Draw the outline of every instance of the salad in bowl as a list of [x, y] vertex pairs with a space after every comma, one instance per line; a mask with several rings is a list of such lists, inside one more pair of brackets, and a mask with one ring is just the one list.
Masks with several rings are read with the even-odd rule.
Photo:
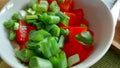
[[[32, 1], [28, 1], [27, 5], [24, 6], [24, 8], [18, 10], [11, 13], [9, 19], [5, 20], [3, 24], [2, 25], [6, 30], [7, 42], [8, 40], [12, 43], [10, 44], [15, 43], [15, 49], [13, 45], [10, 46], [14, 48], [14, 50], [11, 50], [13, 56], [11, 56], [14, 60], [15, 62], [19, 62], [17, 66], [17, 63], [16, 66], [12, 65], [13, 67], [24, 68], [19, 66], [19, 64], [21, 64], [25, 66], [23, 67], [36, 68], [58, 68], [79, 67], [87, 67], [91, 65], [101, 58], [105, 52], [106, 52], [113, 37], [112, 37], [114, 33], [113, 32], [112, 24], [112, 18], [110, 15], [110, 13], [105, 5], [96, 1], [95, 2], [99, 4], [101, 4], [97, 6], [92, 5], [92, 2], [88, 3], [87, 0], [78, 1], [76, 0], [30, 0]], [[106, 19], [111, 19], [111, 20], [107, 21], [103, 19], [100, 15], [104, 15], [104, 13], [99, 14], [97, 13], [101, 13], [97, 10], [95, 11], [91, 10], [94, 9], [102, 6], [102, 5], [106, 7], [103, 8], [99, 8], [106, 10], [102, 12], [107, 12], [106, 18], [107, 16], [108, 18]], [[109, 26], [105, 31], [112, 33], [104, 37], [105, 33], [100, 33], [106, 26]], [[105, 21], [111, 23], [108, 25], [101, 24], [101, 20]], [[84, 66], [84, 62], [87, 64], [87, 62], [92, 60], [93, 61], [92, 64], [86, 66], [85, 64]], [[92, 59], [93, 59], [96, 53], [97, 53], [98, 55], [99, 51], [100, 53], [94, 61]], [[8, 62], [9, 65], [14, 64], [14, 62], [10, 63], [11, 61]], [[95, 12], [93, 16], [93, 17], [89, 14], [93, 14], [94, 11]], [[2, 54], [3, 54], [0, 50], [1, 57], [3, 57]], [[103, 49], [103, 53], [102, 51], [100, 52], [99, 49]], [[101, 45], [107, 45], [105, 48]], [[97, 20], [98, 21], [100, 22], [96, 24]], [[91, 7], [88, 8], [89, 4]], [[106, 41], [102, 40], [104, 39], [108, 41]], [[83, 2], [84, 3], [86, 4], [84, 6]], [[81, 5], [82, 6], [77, 6], [77, 5]], [[108, 42], [109, 43], [104, 43], [104, 42]], [[95, 19], [93, 22], [94, 17]], [[102, 34], [99, 36], [97, 35]], [[90, 10], [90, 12], [87, 11]], [[93, 58], [91, 59], [88, 58]]]

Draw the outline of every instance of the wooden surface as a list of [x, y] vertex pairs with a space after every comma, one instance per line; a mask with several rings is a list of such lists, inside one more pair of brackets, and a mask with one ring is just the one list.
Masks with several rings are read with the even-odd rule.
[[119, 53], [120, 53], [120, 21], [118, 21], [116, 27], [114, 39], [112, 44], [112, 48]]
[[0, 10], [6, 3], [10, 0], [0, 0]]

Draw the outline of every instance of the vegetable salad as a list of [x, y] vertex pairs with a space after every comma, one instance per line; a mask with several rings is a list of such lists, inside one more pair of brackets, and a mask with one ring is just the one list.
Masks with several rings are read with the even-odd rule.
[[94, 39], [93, 38], [94, 34], [89, 28], [89, 23], [84, 17], [84, 13], [82, 9], [81, 8], [77, 9], [74, 9], [74, 0], [31, 0], [30, 4], [23, 10], [21, 10], [13, 14], [10, 20], [9, 20], [4, 23], [5, 28], [9, 30], [9, 40], [13, 41], [14, 40], [17, 42], [20, 48], [19, 50], [15, 52], [16, 57], [23, 63], [29, 67], [30, 68], [65, 68], [73, 66], [85, 60], [90, 55], [94, 48], [93, 43]]

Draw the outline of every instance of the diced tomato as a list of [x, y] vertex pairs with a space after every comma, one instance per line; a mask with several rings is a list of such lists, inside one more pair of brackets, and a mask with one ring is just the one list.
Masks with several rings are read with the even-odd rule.
[[68, 58], [73, 55], [78, 54], [79, 54], [80, 62], [84, 61], [89, 55], [89, 54], [86, 49], [82, 48], [85, 46], [77, 42], [73, 42], [75, 43], [66, 43], [63, 48], [62, 50], [65, 51], [67, 58]]
[[49, 4], [51, 4], [53, 0], [47, 0]]
[[71, 26], [80, 26], [81, 22], [81, 18], [74, 13], [66, 12], [64, 13], [71, 18], [70, 19], [70, 20], [68, 25]]
[[31, 30], [35, 30], [36, 28], [34, 26], [28, 25], [25, 21], [21, 20], [19, 22], [19, 28], [20, 29], [16, 30], [16, 42], [20, 45], [20, 49], [21, 49], [25, 48], [25, 44], [27, 40], [28, 42], [28, 37], [29, 33]]
[[38, 1], [39, 4], [40, 2], [40, 0], [36, 0]]
[[73, 0], [65, 0], [65, 2], [64, 3], [60, 3], [58, 2], [59, 7], [60, 6], [61, 11], [65, 12], [66, 11], [72, 11], [74, 6], [74, 4]]
[[28, 34], [27, 29], [28, 31], [27, 23], [22, 20], [20, 20], [19, 23], [19, 28], [16, 32], [16, 39], [17, 43], [21, 45], [24, 44], [25, 44], [25, 43], [28, 39]]
[[89, 22], [84, 18], [81, 19], [81, 24], [85, 24], [85, 25], [89, 26]]
[[84, 15], [84, 13], [82, 9], [80, 8], [81, 9], [77, 9], [73, 10], [73, 13], [77, 14], [77, 16], [83, 17]]

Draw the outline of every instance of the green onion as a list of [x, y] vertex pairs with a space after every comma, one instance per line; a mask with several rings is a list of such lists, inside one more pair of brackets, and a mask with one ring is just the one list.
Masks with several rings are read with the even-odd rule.
[[41, 14], [39, 18], [40, 20], [41, 21], [45, 24], [47, 25], [48, 19], [48, 14], [46, 13], [42, 13], [44, 14]]
[[50, 33], [54, 36], [59, 36], [60, 34], [60, 29], [57, 25], [53, 27], [50, 31]]
[[14, 13], [12, 16], [12, 19], [16, 21], [20, 20], [19, 19], [19, 17], [18, 13]]
[[27, 41], [26, 44], [27, 48], [34, 50], [34, 49], [41, 48], [39, 46], [39, 42], [37, 42]]
[[59, 39], [58, 44], [60, 48], [63, 48], [65, 39], [63, 35], [61, 35]]
[[38, 20], [32, 19], [28, 19], [25, 21], [29, 24], [30, 24], [34, 25], [37, 21]]
[[58, 16], [59, 16], [61, 20], [61, 24], [62, 22], [65, 26], [69, 26], [68, 25], [70, 18], [62, 12], [58, 12], [57, 15]]
[[69, 34], [69, 30], [67, 28], [66, 30], [62, 28], [60, 28], [60, 33], [63, 35], [68, 35]]
[[45, 30], [41, 29], [42, 30], [35, 31], [31, 31], [29, 35], [29, 40], [33, 41], [38, 42], [42, 40], [47, 37], [50, 37], [52, 35], [50, 33]]
[[29, 68], [53, 68], [52, 63], [48, 60], [35, 56], [31, 58], [29, 64]]
[[40, 31], [31, 31], [29, 35], [29, 40], [33, 41], [38, 42], [44, 39], [44, 37], [41, 33]]
[[28, 13], [34, 15], [36, 12], [30, 8], [27, 10]]
[[36, 15], [26, 15], [26, 18], [27, 20], [32, 19], [38, 19], [38, 16]]
[[57, 16], [48, 16], [48, 24], [58, 24], [60, 22], [60, 18]]
[[15, 23], [14, 26], [14, 30], [18, 30], [19, 28], [19, 23]]
[[80, 59], [78, 54], [77, 54], [70, 56], [68, 59], [68, 66], [70, 67], [75, 64], [81, 61], [80, 60]]
[[25, 49], [18, 51], [15, 53], [17, 58], [18, 58], [22, 61], [25, 62], [29, 62], [29, 61], [32, 56], [36, 56], [36, 54], [32, 51], [28, 49]]
[[56, 54], [56, 55], [49, 58], [49, 59], [53, 65], [54, 68], [67, 68], [67, 61], [65, 53], [62, 51], [60, 53]]
[[20, 10], [18, 13], [20, 17], [20, 19], [24, 19], [27, 14], [28, 13], [24, 10]]
[[15, 21], [13, 20], [9, 20], [5, 22], [4, 23], [5, 28], [9, 28], [8, 29], [14, 26]]
[[40, 12], [47, 12], [48, 8], [48, 2], [45, 0], [41, 0], [39, 5], [38, 3], [33, 4], [33, 7], [32, 7], [35, 11]]
[[52, 1], [51, 5], [50, 3], [50, 8], [53, 12], [58, 13], [60, 11], [60, 7], [58, 5], [56, 1]]
[[74, 37], [79, 41], [87, 45], [88, 46], [92, 44], [93, 42], [93, 38], [89, 31], [84, 31], [86, 32], [83, 32], [79, 34], [78, 34]]
[[14, 40], [16, 36], [16, 32], [14, 30], [10, 30], [9, 38], [10, 40]]
[[41, 22], [37, 22], [39, 23], [35, 23], [35, 25], [37, 28], [39, 30], [44, 28], [44, 24]]
[[55, 38], [53, 37], [49, 37], [45, 39], [40, 42], [40, 45], [42, 53], [44, 56], [44, 57], [49, 58], [54, 55], [60, 52], [60, 49]]
[[55, 16], [57, 14], [54, 12], [47, 12], [49, 16], [50, 15]]

